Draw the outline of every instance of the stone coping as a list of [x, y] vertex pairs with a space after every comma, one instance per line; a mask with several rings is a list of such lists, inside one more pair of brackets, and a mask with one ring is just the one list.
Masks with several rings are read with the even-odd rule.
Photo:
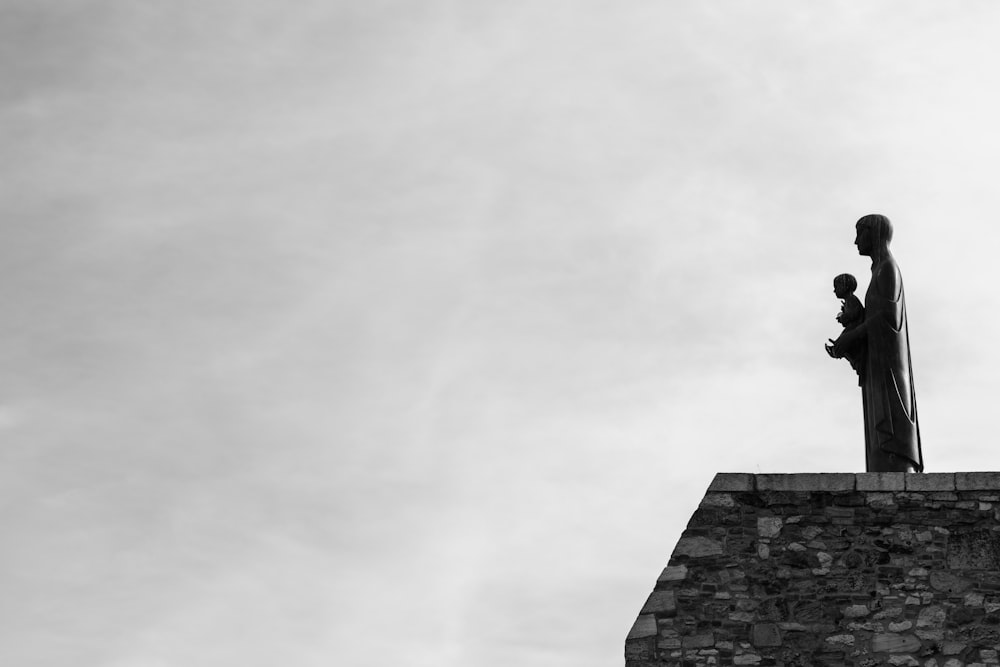
[[905, 491], [923, 492], [934, 491], [949, 491], [1000, 490], [1000, 472], [956, 472], [952, 473], [805, 473], [783, 474], [717, 473], [708, 490], [712, 492], [796, 491], [800, 492]]

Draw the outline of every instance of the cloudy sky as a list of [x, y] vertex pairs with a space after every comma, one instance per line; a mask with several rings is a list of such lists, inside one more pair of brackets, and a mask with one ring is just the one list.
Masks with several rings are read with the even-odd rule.
[[893, 247], [905, 279], [927, 471], [1000, 470], [991, 421], [1000, 395], [997, 307], [1000, 191], [994, 184], [1000, 147], [996, 3], [780, 1], [330, 0], [0, 0], [0, 291], [3, 307], [0, 413], [0, 663], [25, 666], [164, 667], [381, 666], [588, 667], [621, 664], [625, 634], [714, 472], [859, 471], [864, 465], [860, 394], [847, 363], [828, 359], [821, 345], [839, 332], [831, 279], [849, 270], [866, 286], [869, 266], [852, 245], [855, 219], [869, 212], [887, 213], [897, 226]]

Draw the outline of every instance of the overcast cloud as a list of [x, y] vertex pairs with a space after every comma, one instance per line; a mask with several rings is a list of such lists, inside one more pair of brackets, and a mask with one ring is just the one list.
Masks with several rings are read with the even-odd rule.
[[914, 366], [927, 471], [996, 470], [1000, 464], [991, 438], [1000, 324], [995, 308], [1000, 192], [993, 183], [1000, 146], [996, 39], [1000, 7], [990, 2], [671, 2], [216, 0], [143, 3], [120, 0], [0, 0], [0, 272], [5, 327], [0, 328], [0, 509], [4, 534], [0, 557], [0, 664], [47, 666], [594, 666], [621, 664], [624, 636], [714, 472], [859, 471], [864, 466], [860, 395], [847, 363], [830, 361], [821, 345], [838, 332], [832, 277], [849, 270], [866, 286], [869, 266], [852, 246], [855, 219], [872, 211], [888, 214], [897, 226], [893, 248], [906, 281]]

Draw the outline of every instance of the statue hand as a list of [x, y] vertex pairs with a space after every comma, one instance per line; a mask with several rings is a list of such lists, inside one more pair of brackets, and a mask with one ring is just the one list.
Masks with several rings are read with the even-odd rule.
[[832, 339], [828, 339], [830, 344], [824, 346], [826, 350], [831, 358], [840, 358], [843, 356], [840, 351], [837, 342]]

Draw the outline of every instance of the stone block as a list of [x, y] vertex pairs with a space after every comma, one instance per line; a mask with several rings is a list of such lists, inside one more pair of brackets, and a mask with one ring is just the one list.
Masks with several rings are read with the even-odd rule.
[[681, 640], [684, 649], [703, 648], [714, 646], [715, 641], [713, 633], [709, 632], [700, 634], [682, 637]]
[[757, 522], [758, 535], [762, 538], [772, 538], [777, 536], [781, 530], [783, 522], [780, 517], [758, 517]]
[[639, 639], [656, 636], [657, 632], [657, 627], [655, 617], [651, 614], [640, 614], [637, 618], [627, 636], [626, 640]]
[[706, 494], [700, 504], [700, 508], [731, 508], [735, 507], [735, 501], [731, 493], [710, 493], [712, 492]]
[[859, 605], [851, 605], [842, 609], [843, 617], [852, 619], [864, 617], [869, 615], [870, 611], [866, 605], [861, 604]]
[[678, 566], [669, 566], [665, 568], [658, 579], [658, 582], [662, 582], [679, 581], [685, 579], [689, 570], [686, 565], [680, 565]]
[[957, 655], [968, 648], [968, 645], [964, 643], [954, 642], [946, 642], [941, 649], [942, 654], [946, 656], [953, 655]]
[[625, 651], [626, 665], [629, 667], [659, 667], [652, 661], [655, 656], [652, 639], [647, 638], [645, 639], [637, 639], [627, 640], [625, 644]]
[[654, 591], [649, 597], [639, 614], [666, 614], [676, 612], [676, 603], [675, 592], [671, 590]]
[[909, 653], [918, 650], [921, 646], [920, 640], [915, 636], [910, 634], [886, 633], [878, 633], [873, 636], [871, 644], [871, 648], [872, 652], [904, 653]]
[[754, 647], [772, 647], [781, 645], [781, 633], [777, 625], [773, 623], [760, 623], [752, 625], [751, 634], [751, 642]]
[[856, 638], [853, 634], [840, 634], [828, 637], [827, 637], [825, 641], [832, 644], [844, 646], [854, 646]]
[[984, 594], [976, 592], [972, 592], [965, 595], [963, 599], [963, 604], [966, 606], [979, 607], [983, 606], [985, 598]]
[[973, 490], [1000, 490], [1000, 472], [963, 472], [961, 473], [956, 473], [956, 489], [960, 491]]
[[710, 485], [708, 489], [709, 492], [754, 492], [754, 475], [747, 473], [717, 473]]
[[801, 474], [760, 474], [756, 476], [757, 491], [777, 491], [810, 492], [818, 491], [833, 492], [855, 491], [855, 473], [803, 473]]
[[935, 491], [955, 491], [955, 473], [906, 473], [906, 491], [916, 491], [920, 492]]
[[674, 551], [674, 556], [687, 556], [693, 558], [699, 558], [709, 556], [721, 555], [723, 551], [722, 544], [715, 540], [704, 537], [697, 536], [693, 537], [682, 537], [679, 541]]
[[800, 623], [790, 622], [782, 622], [777, 624], [781, 630], [796, 632], [804, 632], [808, 629], [806, 626]]
[[902, 607], [888, 607], [877, 613], [873, 617], [873, 619], [878, 620], [896, 618], [902, 615], [904, 611]]
[[905, 473], [858, 473], [855, 475], [856, 483], [856, 489], [859, 491], [901, 491], [905, 490]]
[[867, 504], [874, 509], [878, 509], [895, 508], [897, 504], [895, 494], [890, 492], [867, 492]]
[[972, 581], [948, 572], [942, 571], [935, 571], [930, 574], [929, 579], [931, 586], [936, 590], [951, 593], [960, 593], [966, 590], [972, 585]]
[[935, 627], [943, 626], [946, 616], [944, 609], [939, 606], [935, 605], [921, 609], [916, 624], [918, 628]]
[[678, 638], [662, 639], [657, 641], [657, 648], [663, 650], [672, 650], [681, 648], [681, 643], [679, 637]]

